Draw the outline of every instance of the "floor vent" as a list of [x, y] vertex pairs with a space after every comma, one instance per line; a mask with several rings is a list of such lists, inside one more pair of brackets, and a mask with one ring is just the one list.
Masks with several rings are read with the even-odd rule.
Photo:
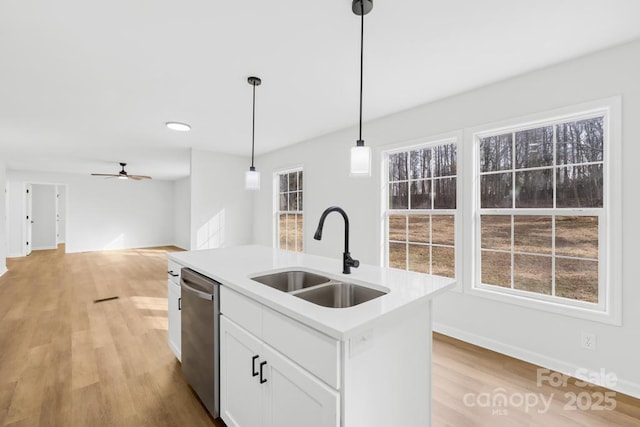
[[99, 299], [93, 300], [94, 304], [117, 299], [119, 298], [118, 296], [115, 296], [111, 297]]

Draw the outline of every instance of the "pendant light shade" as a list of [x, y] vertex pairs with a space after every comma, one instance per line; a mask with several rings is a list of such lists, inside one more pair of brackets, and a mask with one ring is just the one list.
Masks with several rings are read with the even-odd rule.
[[362, 146], [356, 146], [351, 148], [351, 166], [350, 168], [352, 176], [370, 176], [371, 168], [371, 151], [370, 147]]
[[255, 133], [255, 87], [261, 85], [261, 79], [257, 77], [249, 77], [247, 82], [253, 86], [253, 100], [252, 107], [253, 105], [252, 122], [252, 142], [251, 161], [251, 165], [249, 169], [245, 174], [245, 190], [260, 190], [260, 173], [255, 169], [254, 162]]
[[246, 171], [245, 174], [245, 189], [248, 190], [259, 190], [260, 188], [260, 172], [255, 171], [254, 167], [253, 170]]
[[362, 138], [362, 110], [363, 88], [363, 49], [364, 27], [364, 15], [368, 14], [373, 8], [373, 0], [352, 0], [352, 9], [353, 13], [361, 17], [361, 41], [360, 70], [360, 106], [359, 129], [359, 138], [355, 147], [351, 147], [351, 153], [350, 172], [351, 176], [356, 176], [367, 177], [371, 175], [371, 152], [370, 147], [366, 147]]

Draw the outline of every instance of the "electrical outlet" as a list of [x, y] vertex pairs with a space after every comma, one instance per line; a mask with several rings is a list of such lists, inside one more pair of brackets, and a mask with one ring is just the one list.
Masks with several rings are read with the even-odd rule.
[[581, 339], [581, 347], [585, 349], [594, 350], [596, 349], [596, 335], [592, 333], [590, 333], [582, 332]]

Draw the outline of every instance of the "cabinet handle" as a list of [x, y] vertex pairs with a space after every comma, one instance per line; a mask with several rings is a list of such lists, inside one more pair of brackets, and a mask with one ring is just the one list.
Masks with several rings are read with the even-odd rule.
[[178, 298], [178, 310], [181, 310], [181, 298], [182, 297]]
[[267, 379], [263, 378], [263, 368], [267, 363], [268, 362], [264, 361], [260, 363], [260, 384], [263, 384], [267, 382]]
[[256, 370], [255, 363], [256, 361], [259, 357], [259, 355], [256, 355], [252, 357], [252, 376], [254, 377], [259, 375], [259, 374]]
[[171, 271], [168, 271], [168, 274], [173, 277], [177, 277], [180, 275], [178, 274], [173, 272], [173, 270], [169, 270]]

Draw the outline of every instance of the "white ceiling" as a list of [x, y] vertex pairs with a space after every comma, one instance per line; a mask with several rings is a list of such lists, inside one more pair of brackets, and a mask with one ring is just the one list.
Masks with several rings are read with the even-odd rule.
[[[0, 0], [0, 156], [9, 168], [80, 173], [119, 171], [118, 162], [128, 162], [129, 173], [150, 175], [165, 180], [188, 175], [188, 147], [244, 155], [251, 153], [251, 87], [245, 80], [251, 74], [264, 79], [256, 91], [256, 154], [263, 153], [358, 123], [359, 18], [351, 12], [351, 0], [244, 0], [240, 1], [168, 0], [120, 0], [98, 1], [76, 0]], [[365, 71], [364, 120], [369, 120], [640, 37], [640, 0], [375, 0], [373, 10], [365, 19]], [[188, 122], [194, 127], [188, 134], [168, 130], [163, 123], [171, 120]]]

